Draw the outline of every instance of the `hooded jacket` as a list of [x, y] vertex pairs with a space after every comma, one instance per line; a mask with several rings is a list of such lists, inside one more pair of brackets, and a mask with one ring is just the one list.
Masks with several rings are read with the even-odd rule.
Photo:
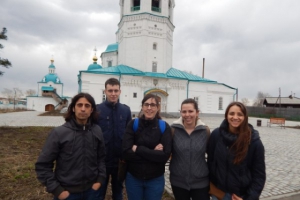
[[[168, 160], [170, 156], [172, 147], [172, 139], [170, 126], [166, 122], [166, 128], [163, 134], [160, 130], [157, 117], [152, 120], [147, 120], [143, 117], [139, 119], [138, 129], [134, 133], [133, 127], [134, 119], [129, 123], [126, 129], [123, 142], [123, 154], [128, 167], [127, 170], [135, 177], [140, 179], [147, 180], [158, 177], [163, 175], [165, 171], [165, 164]], [[163, 150], [153, 150], [160, 142], [163, 146]], [[133, 152], [132, 147], [133, 145], [137, 145], [137, 148], [135, 152]]]
[[119, 160], [122, 154], [122, 142], [126, 127], [132, 118], [131, 117], [131, 113], [130, 109], [127, 105], [119, 103], [113, 104], [107, 101], [97, 105], [97, 111], [99, 112], [98, 123], [97, 123], [102, 129], [105, 142], [106, 154], [106, 167], [118, 167]]
[[[73, 117], [72, 119], [61, 126], [54, 128], [49, 135], [38, 159], [35, 165], [38, 180], [46, 186], [47, 191], [57, 197], [65, 190], [69, 191], [71, 193], [81, 192], [91, 188], [94, 183], [99, 182], [103, 184], [106, 177], [104, 140], [101, 129], [98, 125], [94, 124], [79, 125]], [[53, 172], [54, 164], [55, 160], [55, 168]]]
[[220, 189], [227, 193], [233, 193], [241, 197], [245, 200], [257, 200], [262, 192], [266, 179], [265, 164], [264, 147], [260, 139], [258, 131], [254, 130], [252, 125], [248, 124], [251, 130], [251, 139], [246, 157], [240, 164], [233, 164], [234, 156], [230, 148], [237, 138], [236, 134], [228, 133], [229, 125], [226, 119], [222, 122], [221, 126], [213, 131], [209, 140], [208, 147], [208, 162], [210, 173], [210, 180]]
[[199, 118], [195, 128], [190, 135], [185, 131], [181, 116], [176, 122], [175, 120], [171, 126], [174, 130], [173, 141], [172, 154], [172, 158], [170, 164], [170, 181], [172, 185], [188, 190], [204, 188], [209, 186], [209, 173], [207, 164], [205, 158], [206, 147], [209, 135], [205, 125]]

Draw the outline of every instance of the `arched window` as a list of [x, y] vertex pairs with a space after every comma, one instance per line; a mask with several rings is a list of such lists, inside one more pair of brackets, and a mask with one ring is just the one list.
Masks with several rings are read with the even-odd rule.
[[161, 0], [152, 0], [152, 9], [150, 10], [157, 12], [161, 12], [160, 1]]
[[153, 43], [153, 50], [157, 50], [157, 44], [155, 43]]
[[157, 62], [153, 62], [152, 65], [152, 72], [157, 72]]
[[108, 62], [108, 67], [111, 67], [112, 65], [112, 61], [110, 59]]
[[223, 110], [223, 97], [219, 97], [219, 110]]
[[132, 0], [131, 3], [132, 1], [131, 11], [136, 11], [140, 10], [140, 0]]

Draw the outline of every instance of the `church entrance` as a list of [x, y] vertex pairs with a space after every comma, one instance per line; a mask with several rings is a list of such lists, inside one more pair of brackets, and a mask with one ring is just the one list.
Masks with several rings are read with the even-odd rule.
[[50, 104], [47, 104], [45, 107], [45, 111], [53, 111], [54, 109], [54, 105]]

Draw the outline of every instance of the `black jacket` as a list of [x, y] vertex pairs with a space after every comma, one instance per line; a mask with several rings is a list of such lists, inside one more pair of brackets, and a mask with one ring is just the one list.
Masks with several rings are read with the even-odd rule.
[[[100, 127], [95, 124], [82, 126], [84, 125], [78, 125], [74, 118], [61, 126], [54, 128], [49, 135], [38, 159], [35, 165], [38, 180], [46, 186], [48, 192], [53, 193], [56, 197], [60, 195], [60, 193], [66, 190], [72, 193], [81, 192], [90, 188], [94, 183], [99, 182], [103, 184], [106, 177], [104, 139]], [[55, 168], [53, 172], [54, 164], [55, 160]]]
[[[170, 156], [172, 147], [172, 138], [170, 126], [166, 122], [166, 128], [163, 134], [161, 132], [158, 123], [158, 119], [146, 120], [143, 117], [139, 119], [139, 124], [138, 128], [136, 132], [133, 131], [133, 119], [127, 126], [123, 141], [123, 155], [125, 160], [128, 164], [128, 170], [134, 177], [145, 180], [155, 178], [160, 176], [164, 174], [165, 170], [165, 164], [168, 160]], [[163, 151], [157, 150], [153, 150], [160, 142], [163, 146]], [[137, 144], [137, 148], [135, 152], [132, 151], [132, 146]]]
[[234, 155], [229, 150], [231, 146], [236, 140], [238, 136], [228, 132], [229, 129], [227, 120], [224, 120], [219, 128], [215, 129], [211, 134], [208, 145], [208, 163], [210, 174], [210, 180], [219, 188], [225, 192], [229, 193], [233, 193], [243, 198], [243, 200], [257, 200], [262, 192], [266, 179], [265, 164], [264, 147], [260, 139], [258, 131], [254, 130], [252, 125], [248, 124], [252, 133], [249, 148], [245, 159], [240, 164], [236, 165], [233, 164]]
[[102, 129], [105, 142], [106, 154], [106, 167], [117, 167], [122, 154], [122, 142], [123, 136], [125, 132], [126, 127], [132, 118], [131, 117], [131, 113], [130, 108], [126, 105], [119, 103], [113, 104], [107, 101], [97, 105], [97, 111], [99, 112], [98, 123], [97, 123]]

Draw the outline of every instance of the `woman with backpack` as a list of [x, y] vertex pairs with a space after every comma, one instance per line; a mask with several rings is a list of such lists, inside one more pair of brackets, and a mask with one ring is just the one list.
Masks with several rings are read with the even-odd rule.
[[180, 111], [181, 117], [171, 125], [174, 132], [173, 139], [172, 158], [170, 164], [170, 181], [174, 196], [176, 200], [209, 200], [209, 173], [205, 157], [206, 147], [208, 139], [210, 133], [208, 128], [199, 118], [199, 110], [197, 102], [193, 99], [187, 99], [182, 102]]
[[213, 131], [210, 137], [208, 145], [208, 164], [210, 172], [211, 189], [212, 199], [215, 200], [258, 200], [264, 186], [266, 179], [264, 151], [264, 147], [260, 139], [258, 131], [254, 129], [252, 125], [248, 124], [248, 117], [246, 108], [241, 102], [233, 102], [227, 106], [225, 113], [225, 118], [219, 127]]
[[123, 139], [123, 157], [127, 165], [127, 171], [125, 183], [127, 194], [129, 200], [161, 200], [164, 190], [165, 181], [164, 179], [165, 165], [170, 156], [172, 147], [172, 141], [171, 128], [165, 121], [161, 120], [159, 113], [160, 107], [158, 97], [152, 94], [147, 94], [142, 101], [142, 116], [131, 121], [127, 127]]

